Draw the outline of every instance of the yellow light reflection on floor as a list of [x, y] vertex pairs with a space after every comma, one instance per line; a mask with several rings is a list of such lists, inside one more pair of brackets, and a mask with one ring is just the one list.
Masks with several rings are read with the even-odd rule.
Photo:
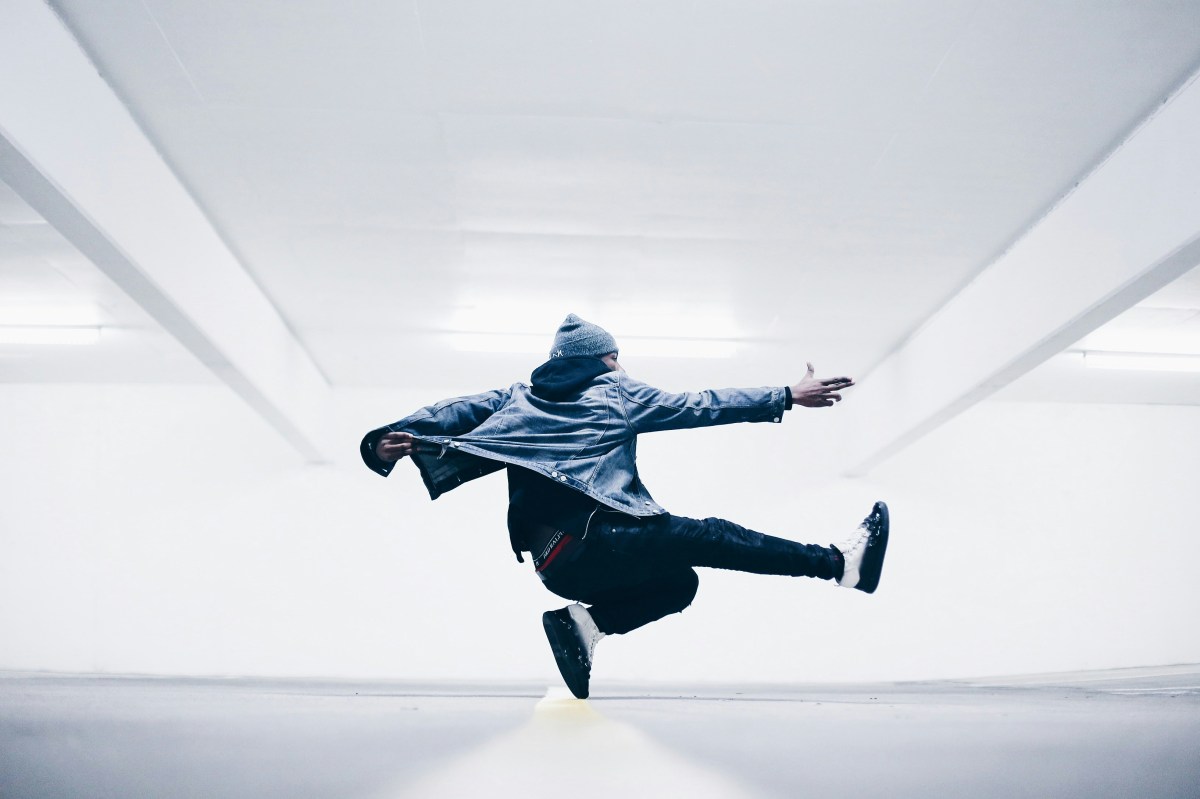
[[588, 701], [573, 699], [565, 689], [553, 688], [535, 705], [532, 720], [511, 732], [499, 737], [391, 795], [424, 799], [495, 797], [592, 799], [596, 797], [688, 797], [692, 799], [734, 799], [753, 795], [722, 774], [672, 752], [635, 727], [606, 719]]

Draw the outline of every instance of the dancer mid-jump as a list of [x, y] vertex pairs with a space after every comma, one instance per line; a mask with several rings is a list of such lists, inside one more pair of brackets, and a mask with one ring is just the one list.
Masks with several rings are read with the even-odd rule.
[[697, 566], [755, 573], [815, 577], [870, 593], [877, 587], [888, 540], [888, 509], [881, 501], [844, 542], [828, 547], [801, 543], [759, 533], [719, 518], [694, 519], [672, 515], [657, 504], [642, 483], [636, 468], [636, 443], [639, 433], [745, 422], [780, 422], [785, 411], [795, 407], [828, 407], [841, 400], [840, 392], [854, 383], [845, 377], [816, 380], [811, 363], [804, 378], [792, 386], [709, 390], [693, 393], [667, 393], [629, 377], [618, 362], [618, 347], [610, 333], [571, 314], [557, 330], [548, 361], [533, 371], [530, 383], [476, 395], [444, 400], [364, 436], [361, 454], [368, 467], [386, 477], [400, 458], [412, 456], [432, 499], [462, 483], [507, 468], [509, 488], [508, 529], [514, 553], [530, 552], [537, 575], [552, 593], [581, 603], [543, 614], [543, 624], [561, 674], [575, 697], [587, 698], [594, 647], [605, 634], [623, 634], [689, 606], [698, 588]]

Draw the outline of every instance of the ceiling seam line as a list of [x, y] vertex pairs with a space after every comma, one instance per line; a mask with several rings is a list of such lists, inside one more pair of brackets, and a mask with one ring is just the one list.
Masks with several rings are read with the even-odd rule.
[[139, 4], [150, 20], [173, 58], [183, 74], [188, 84], [203, 104], [207, 105], [207, 100], [196, 84], [190, 73], [155, 16], [143, 0], [139, 0]]
[[[977, 0], [966, 20], [961, 31], [948, 46], [932, 72], [926, 80], [912, 105], [913, 110], [921, 105], [934, 81], [945, 63], [964, 38], [982, 4], [982, 0]], [[891, 150], [896, 141], [911, 126], [911, 121], [915, 115], [915, 111], [908, 115], [908, 119], [899, 125], [873, 164], [869, 172], [874, 173]]]

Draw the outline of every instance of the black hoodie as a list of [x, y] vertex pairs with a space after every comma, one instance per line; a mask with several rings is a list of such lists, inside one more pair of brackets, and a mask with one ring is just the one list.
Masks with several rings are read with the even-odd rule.
[[[524, 561], [520, 553], [536, 546], [541, 535], [530, 534], [530, 526], [549, 527], [580, 535], [587, 519], [597, 505], [596, 501], [576, 490], [562, 485], [533, 471], [510, 465], [507, 467], [510, 501], [508, 518], [510, 541], [519, 561]], [[599, 358], [588, 356], [553, 358], [534, 370], [531, 376], [531, 393], [540, 399], [553, 402], [570, 402], [578, 399], [582, 392], [597, 376], [608, 373], [612, 369]]]
[[598, 376], [612, 370], [602, 359], [591, 356], [576, 356], [551, 359], [534, 370], [531, 375], [531, 390], [534, 395], [541, 399], [552, 401], [570, 401], [576, 399], [582, 391]]

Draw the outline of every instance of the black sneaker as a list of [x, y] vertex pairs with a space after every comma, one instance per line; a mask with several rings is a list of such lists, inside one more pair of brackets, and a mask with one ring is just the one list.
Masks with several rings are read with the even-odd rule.
[[584, 699], [588, 698], [591, 666], [595, 645], [605, 635], [599, 631], [587, 610], [582, 605], [576, 604], [554, 611], [547, 611], [542, 615], [543, 625], [559, 670], [569, 689], [576, 698]]
[[844, 557], [843, 576], [837, 581], [839, 585], [870, 593], [874, 592], [878, 585], [888, 541], [889, 527], [888, 508], [884, 502], [880, 501], [875, 503], [871, 512], [863, 521], [852, 536], [843, 542], [834, 546]]

